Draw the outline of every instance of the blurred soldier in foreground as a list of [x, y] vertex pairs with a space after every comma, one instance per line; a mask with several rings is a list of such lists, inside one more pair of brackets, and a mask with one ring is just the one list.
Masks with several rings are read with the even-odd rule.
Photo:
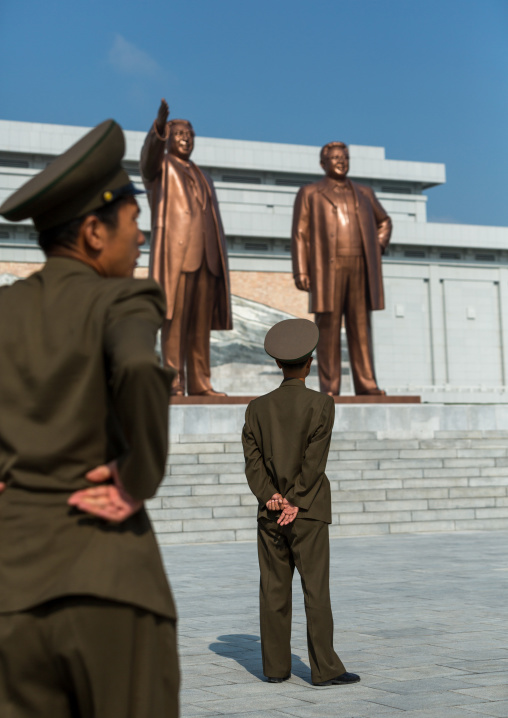
[[152, 231], [150, 261], [150, 274], [165, 290], [167, 305], [166, 316], [162, 329], [162, 352], [165, 364], [178, 372], [172, 394], [183, 396], [186, 388], [189, 395], [225, 395], [214, 391], [211, 384], [210, 357], [210, 330], [226, 330], [232, 328], [227, 251], [227, 247], [212, 180], [189, 159], [194, 147], [194, 131], [190, 122], [183, 120], [168, 121], [169, 107], [163, 98], [156, 118], [146, 138], [141, 155], [141, 171], [151, 206]]
[[165, 314], [164, 294], [154, 281], [132, 279], [143, 237], [138, 227], [137, 192], [121, 165], [125, 144], [122, 130], [112, 119], [95, 128], [0, 206], [0, 214], [13, 221], [32, 217], [48, 261], [41, 271], [0, 291], [0, 407], [0, 715], [8, 718], [48, 717], [55, 718], [164, 718], [178, 716], [179, 673], [176, 647], [174, 603], [143, 501], [154, 494], [163, 476], [167, 450], [169, 393], [174, 374], [160, 367], [154, 351], [155, 336]]
[[246, 465], [245, 472], [251, 490], [258, 500], [258, 553], [260, 569], [260, 623], [263, 671], [269, 682], [279, 683], [291, 678], [291, 648], [292, 582], [295, 565], [300, 574], [304, 593], [309, 657], [312, 683], [319, 686], [355, 683], [361, 679], [357, 674], [348, 673], [333, 647], [333, 624], [329, 588], [329, 546], [328, 525], [331, 521], [331, 503], [330, 484], [325, 472], [335, 414], [333, 398], [306, 388], [304, 379], [309, 375], [313, 352], [318, 342], [319, 332], [315, 324], [305, 319], [291, 319], [280, 322], [270, 329], [265, 338], [265, 349], [283, 371], [284, 379], [279, 388], [252, 401], [247, 408], [242, 437]]
[[321, 165], [327, 174], [321, 181], [300, 188], [294, 207], [292, 241], [293, 274], [297, 288], [311, 293], [310, 311], [315, 313], [315, 319], [321, 336], [317, 349], [318, 369], [321, 391], [333, 395], [340, 395], [341, 369], [341, 325], [344, 316], [355, 394], [382, 395], [375, 376], [370, 311], [384, 309], [381, 256], [390, 241], [392, 222], [370, 188], [348, 180], [349, 154], [347, 146], [339, 142], [331, 142], [321, 149]]

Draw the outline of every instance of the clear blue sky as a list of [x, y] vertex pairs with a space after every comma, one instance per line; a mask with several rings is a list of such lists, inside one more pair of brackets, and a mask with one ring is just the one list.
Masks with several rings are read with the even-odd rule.
[[321, 145], [335, 138], [355, 144], [384, 146], [389, 159], [445, 162], [448, 184], [429, 191], [429, 220], [508, 226], [508, 0], [154, 0], [145, 3], [138, 0], [0, 0], [0, 118], [6, 119], [91, 126], [112, 115], [127, 129], [146, 130], [154, 117], [161, 96], [167, 97], [173, 116], [191, 119], [198, 135], [231, 138]]

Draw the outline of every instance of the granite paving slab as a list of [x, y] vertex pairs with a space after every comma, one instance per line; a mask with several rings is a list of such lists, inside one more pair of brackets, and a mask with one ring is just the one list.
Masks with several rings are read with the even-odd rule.
[[259, 577], [255, 542], [164, 546], [161, 550], [179, 610], [178, 630], [182, 671], [181, 718], [222, 716], [248, 718], [329, 718], [466, 718], [480, 715], [508, 718], [508, 570], [508, 531], [404, 535], [331, 539], [331, 593], [335, 625], [334, 644], [348, 670], [362, 674], [360, 684], [320, 688], [312, 686], [306, 644], [306, 624], [300, 583], [296, 573], [293, 591], [292, 677], [283, 684], [267, 684], [262, 674], [258, 611]]

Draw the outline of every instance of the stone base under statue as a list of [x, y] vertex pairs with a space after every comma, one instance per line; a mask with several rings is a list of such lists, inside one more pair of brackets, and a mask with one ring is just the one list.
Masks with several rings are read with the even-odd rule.
[[[421, 396], [401, 395], [395, 395], [391, 396], [381, 395], [345, 395], [343, 396], [335, 396], [334, 400], [336, 404], [421, 404]], [[238, 404], [247, 404], [257, 396], [173, 396], [170, 401], [170, 405], [204, 405], [213, 404], [217, 405]]]
[[[443, 405], [416, 403], [341, 404], [336, 405], [336, 418], [326, 470], [332, 492], [332, 515], [331, 536], [345, 536], [454, 531], [508, 529], [508, 405]], [[170, 544], [256, 540], [256, 520], [257, 502], [247, 486], [241, 436], [248, 397], [229, 397], [244, 404], [182, 405], [170, 407], [170, 448], [166, 477], [156, 496], [147, 502], [159, 543]], [[392, 397], [380, 397], [385, 403]]]

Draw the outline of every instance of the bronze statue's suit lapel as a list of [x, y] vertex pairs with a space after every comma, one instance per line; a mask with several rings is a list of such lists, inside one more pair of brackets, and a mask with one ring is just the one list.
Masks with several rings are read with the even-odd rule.
[[187, 164], [182, 161], [178, 158], [173, 155], [167, 154], [168, 160], [173, 166], [179, 174], [186, 174], [189, 178], [193, 179], [192, 174]]
[[334, 191], [334, 186], [333, 181], [331, 181], [325, 176], [318, 184], [317, 190], [335, 207], [337, 206], [337, 195]]

